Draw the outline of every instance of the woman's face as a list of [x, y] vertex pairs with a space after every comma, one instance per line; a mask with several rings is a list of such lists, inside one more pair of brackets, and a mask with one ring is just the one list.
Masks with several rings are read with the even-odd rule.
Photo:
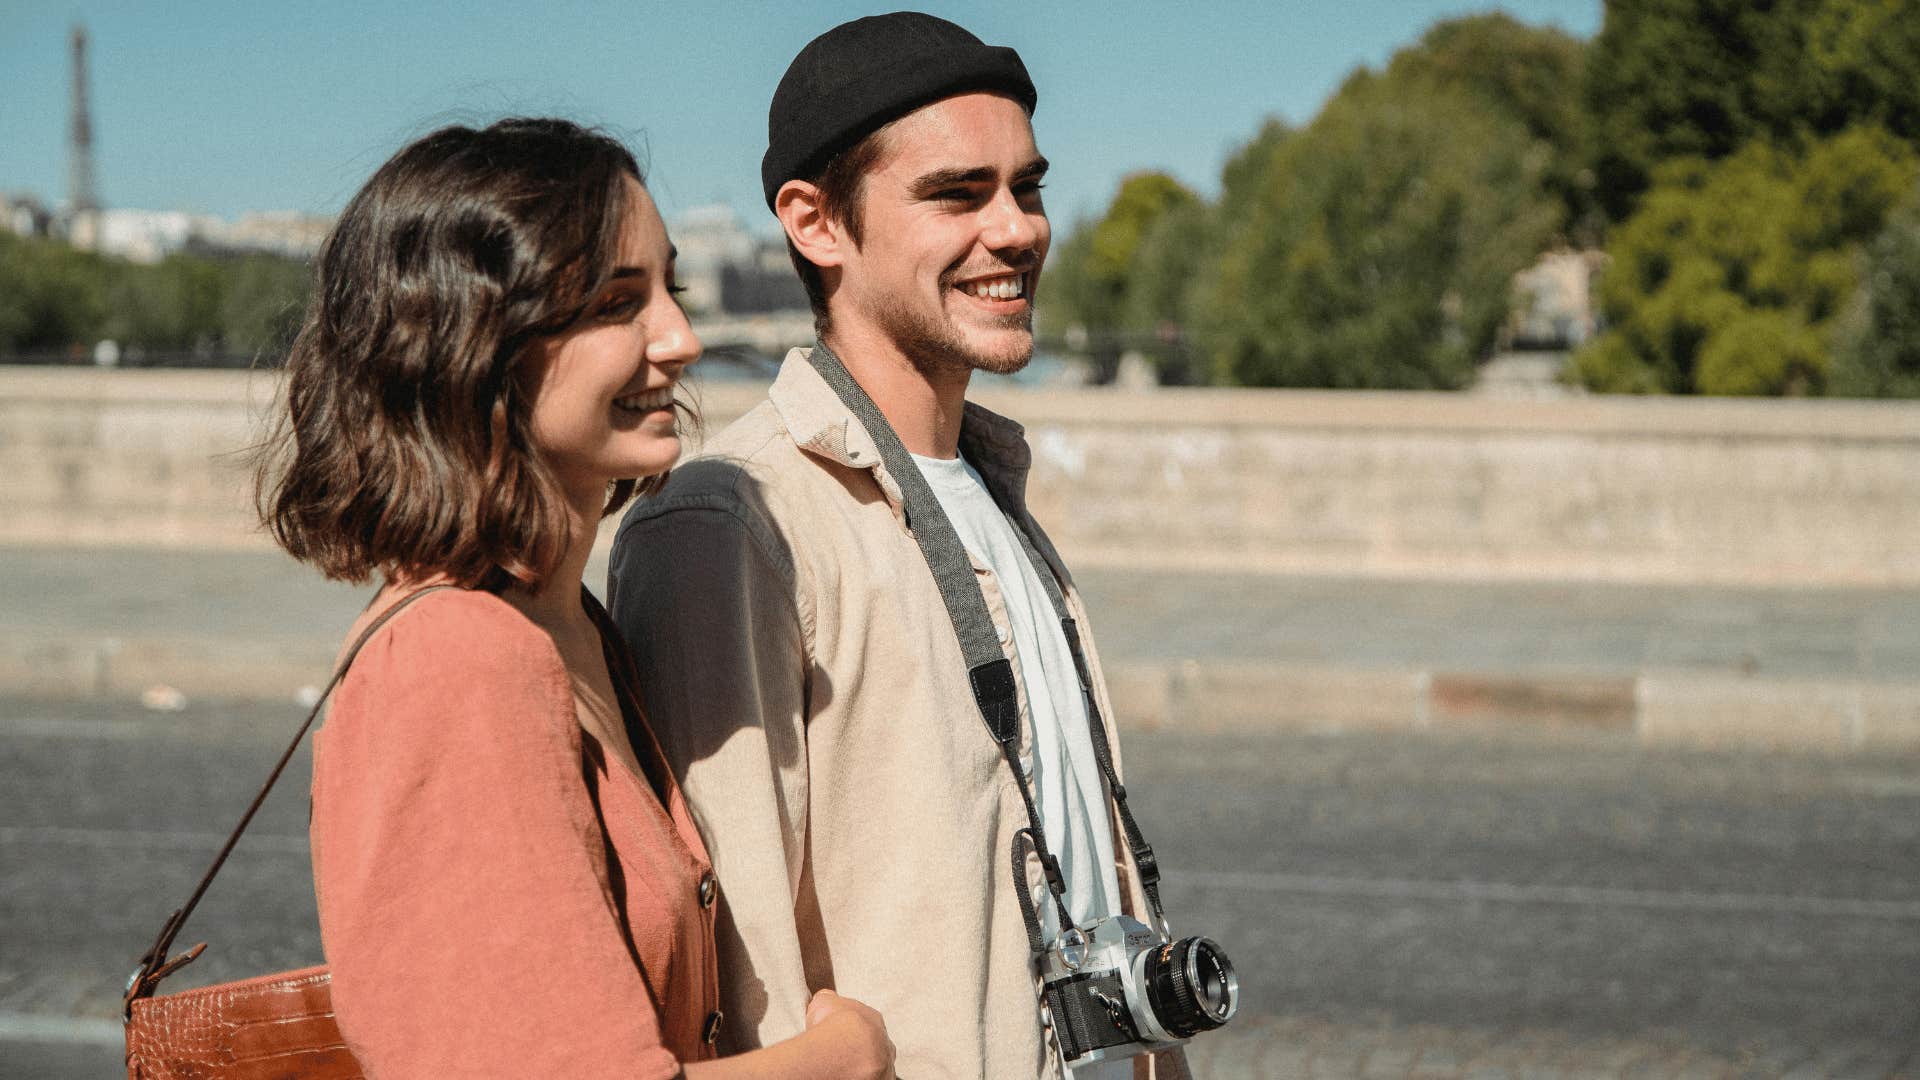
[[530, 432], [536, 446], [567, 489], [600, 497], [609, 481], [655, 475], [671, 467], [681, 453], [672, 398], [676, 383], [702, 350], [674, 294], [674, 253], [660, 215], [644, 185], [628, 179], [624, 229], [613, 275], [575, 328], [547, 340], [528, 357], [533, 397]]

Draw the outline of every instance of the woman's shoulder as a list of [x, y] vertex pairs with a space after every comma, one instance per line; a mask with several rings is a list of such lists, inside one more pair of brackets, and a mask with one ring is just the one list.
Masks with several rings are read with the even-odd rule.
[[[391, 689], [396, 683], [411, 697], [425, 692], [468, 700], [498, 693], [521, 699], [528, 690], [550, 696], [570, 694], [564, 666], [550, 637], [510, 603], [486, 591], [449, 588], [435, 590], [406, 604], [373, 633], [353, 659], [340, 689], [345, 697], [376, 686]], [[352, 630], [356, 636], [380, 614], [375, 608]]]

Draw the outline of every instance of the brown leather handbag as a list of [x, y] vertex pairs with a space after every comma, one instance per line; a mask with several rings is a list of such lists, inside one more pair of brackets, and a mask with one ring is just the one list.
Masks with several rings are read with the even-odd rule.
[[411, 593], [388, 608], [363, 631], [340, 662], [329, 683], [186, 903], [172, 914], [130, 978], [123, 1001], [129, 1080], [356, 1080], [365, 1074], [342, 1039], [331, 1005], [329, 970], [323, 966], [287, 971], [154, 997], [160, 982], [199, 956], [207, 946], [203, 942], [169, 959], [170, 946], [265, 799], [355, 657], [373, 634], [398, 612], [427, 593], [453, 586], [435, 585]]

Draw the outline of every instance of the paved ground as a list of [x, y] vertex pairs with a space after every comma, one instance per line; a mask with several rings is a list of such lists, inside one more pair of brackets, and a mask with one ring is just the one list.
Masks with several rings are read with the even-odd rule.
[[1920, 670], [1920, 591], [1861, 589], [1740, 589], [1647, 585], [1393, 581], [1253, 575], [1094, 573], [1077, 574], [1096, 619], [1103, 653], [1113, 658], [1182, 657], [1244, 659], [1360, 667], [1613, 675], [1650, 671], [1689, 671], [1802, 678], [1909, 679]]
[[[1243, 1015], [1226, 1030], [1195, 1042], [1192, 1055], [1200, 1077], [1920, 1077], [1920, 758], [1683, 753], [1593, 735], [1491, 740], [1373, 734], [1206, 736], [1140, 731], [1129, 735], [1130, 780], [1143, 825], [1162, 850], [1176, 931], [1212, 935], [1230, 951], [1244, 975]], [[117, 1055], [113, 1008], [125, 970], [200, 868], [296, 714], [289, 704], [194, 704], [172, 716], [111, 702], [0, 701], [0, 1077], [111, 1076]], [[298, 780], [265, 813], [188, 933], [215, 941], [191, 975], [208, 980], [315, 961], [317, 951]]]
[[[1362, 668], [1623, 675], [1652, 670], [1874, 681], [1911, 679], [1920, 669], [1920, 590], [1842, 589], [1740, 589], [1618, 585], [1379, 581], [1260, 575], [1149, 573], [1088, 569], [1077, 575], [1096, 619], [1099, 643], [1108, 661], [1239, 660]], [[270, 553], [0, 548], [0, 642], [19, 650], [35, 642], [115, 640], [129, 650], [144, 642], [182, 646], [195, 640], [260, 651], [278, 661], [324, 666], [370, 589], [329, 583], [280, 555]], [[604, 564], [595, 562], [587, 577], [597, 590], [604, 579]]]

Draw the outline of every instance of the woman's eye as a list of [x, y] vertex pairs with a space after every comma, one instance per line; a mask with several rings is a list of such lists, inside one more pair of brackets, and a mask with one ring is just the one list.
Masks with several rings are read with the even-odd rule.
[[610, 298], [603, 302], [597, 313], [600, 318], [611, 320], [624, 319], [630, 317], [638, 311], [641, 305], [639, 299], [629, 294], [622, 294]]

